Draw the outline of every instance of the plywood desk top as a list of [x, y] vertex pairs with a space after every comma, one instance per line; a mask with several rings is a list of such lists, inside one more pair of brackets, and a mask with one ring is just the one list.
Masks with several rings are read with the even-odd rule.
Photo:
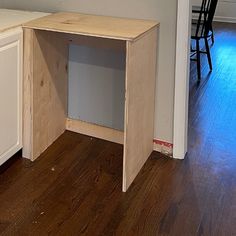
[[158, 23], [154, 21], [144, 20], [138, 20], [122, 18], [111, 17], [103, 16], [89, 15], [77, 13], [61, 12], [44, 17], [27, 23], [22, 26], [27, 28], [44, 30], [82, 35], [98, 37], [116, 39], [130, 41], [134, 40], [140, 36], [154, 27], [158, 25]]

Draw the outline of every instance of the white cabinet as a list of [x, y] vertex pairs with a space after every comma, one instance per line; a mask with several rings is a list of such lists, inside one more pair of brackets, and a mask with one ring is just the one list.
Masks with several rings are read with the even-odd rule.
[[21, 11], [5, 9], [0, 9], [0, 165], [1, 165], [18, 151], [22, 148], [22, 79], [23, 37], [23, 33], [21, 25], [29, 21], [48, 15], [48, 13], [36, 12]]
[[18, 151], [22, 148], [22, 48], [23, 34], [21, 28], [15, 28], [17, 29], [5, 31], [0, 34], [0, 165], [2, 164]]

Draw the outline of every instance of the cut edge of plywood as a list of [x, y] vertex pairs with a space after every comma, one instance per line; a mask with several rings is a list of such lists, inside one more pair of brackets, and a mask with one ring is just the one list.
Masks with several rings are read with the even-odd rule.
[[33, 31], [29, 29], [25, 29], [24, 32], [24, 48], [23, 63], [24, 67], [23, 74], [23, 151], [22, 153], [23, 157], [28, 159], [33, 160], [32, 154], [33, 146], [32, 132], [33, 126], [33, 119], [32, 115], [33, 111], [33, 86], [32, 79], [31, 79], [33, 75], [33, 55], [32, 50], [33, 52], [34, 39], [33, 35], [34, 33]]
[[79, 120], [78, 120], [67, 118], [66, 121], [66, 130], [90, 136], [101, 139], [120, 144], [123, 144], [124, 142], [124, 132], [122, 131], [116, 130], [111, 128], [105, 127], [90, 123]]

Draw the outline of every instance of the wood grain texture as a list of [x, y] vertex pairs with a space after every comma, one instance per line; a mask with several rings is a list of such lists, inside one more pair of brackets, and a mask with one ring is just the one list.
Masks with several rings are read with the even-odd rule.
[[[155, 88], [156, 70], [157, 36], [157, 24], [149, 21], [132, 20], [66, 13], [59, 13], [35, 21], [25, 25], [25, 32], [29, 34], [25, 39], [30, 41], [25, 43], [26, 48], [25, 61], [25, 75], [27, 96], [33, 96], [26, 103], [25, 118], [25, 138], [23, 155], [33, 160], [36, 158], [65, 131], [67, 111], [67, 63], [68, 57], [67, 53], [68, 43], [73, 42], [91, 44], [97, 47], [102, 42], [101, 38], [97, 38], [97, 29], [101, 31], [100, 37], [105, 37], [102, 47], [107, 43], [107, 47], [113, 47], [119, 50], [124, 50], [124, 43], [116, 35], [117, 31], [108, 33], [109, 29], [116, 29], [115, 26], [120, 26], [119, 30], [123, 33], [132, 33], [136, 35], [131, 38], [126, 37], [126, 82], [125, 127], [124, 134], [107, 128], [104, 135], [104, 128], [100, 128], [83, 124], [73, 121], [68, 122], [68, 129], [97, 137], [103, 138], [124, 144], [123, 192], [127, 190], [153, 150]], [[132, 25], [135, 31], [127, 32], [122, 30], [128, 30]], [[117, 42], [111, 39], [112, 33]], [[90, 33], [83, 35], [85, 29]], [[88, 35], [94, 37], [94, 39], [89, 38]], [[37, 24], [42, 30], [38, 30]], [[28, 65], [27, 58], [30, 58]], [[110, 23], [114, 23], [111, 28]]]
[[24, 70], [25, 88], [24, 97], [25, 114], [24, 139], [24, 157], [34, 160], [36, 158], [60, 136], [65, 130], [65, 125], [67, 114], [67, 74], [68, 44], [55, 33], [49, 33], [42, 31], [37, 31], [26, 29], [25, 32], [25, 55]]
[[29, 22], [23, 25], [24, 27], [29, 28], [45, 30], [60, 32], [83, 35], [115, 39], [126, 40], [133, 40], [140, 36], [152, 28], [158, 25], [158, 23], [154, 21], [144, 20], [138, 20], [121, 18], [113, 17], [102, 16], [90, 15], [75, 13], [65, 12], [61, 12], [44, 17], [40, 19]]
[[157, 34], [157, 27], [135, 42], [127, 42], [126, 63], [126, 86], [125, 119], [125, 130], [123, 172], [123, 191], [127, 190], [153, 150], [154, 126], [154, 121], [155, 91], [156, 69]]
[[124, 142], [124, 132], [106, 127], [101, 126], [94, 124], [89, 123], [78, 120], [74, 120], [69, 118], [67, 118], [66, 123], [66, 128], [67, 130], [82, 134], [106, 140], [112, 142], [118, 143], [119, 144], [123, 144]]
[[[68, 47], [69, 43], [81, 44], [93, 47], [112, 48], [116, 50], [125, 50], [125, 42], [118, 40], [106, 39], [76, 35], [59, 33], [29, 29], [25, 28], [24, 33], [25, 40], [24, 41], [24, 121], [23, 156], [32, 160], [34, 160], [61, 134], [65, 131], [67, 112], [67, 79]], [[113, 140], [119, 143], [123, 143], [123, 136], [117, 131]], [[70, 129], [79, 130], [74, 122], [70, 124]], [[47, 127], [47, 133], [41, 130]], [[112, 139], [110, 133], [108, 139]]]
[[33, 79], [32, 81], [33, 75], [33, 49], [34, 45], [35, 35], [34, 31], [30, 29], [24, 29], [24, 41], [23, 68], [23, 157], [29, 158], [30, 159], [34, 159], [33, 156], [33, 139], [32, 141], [33, 135], [33, 110], [32, 112], [33, 104]]
[[125, 52], [126, 50], [126, 42], [122, 40], [113, 39], [97, 37], [86, 36], [82, 35], [61, 33], [62, 36], [67, 40], [69, 44], [73, 44], [86, 46], [94, 48], [107, 49], [112, 49], [112, 50]]

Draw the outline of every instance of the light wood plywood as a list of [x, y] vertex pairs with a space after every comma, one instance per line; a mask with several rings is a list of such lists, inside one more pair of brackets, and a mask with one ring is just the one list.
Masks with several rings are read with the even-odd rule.
[[126, 50], [126, 42], [122, 40], [110, 39], [98, 37], [84, 36], [85, 35], [68, 34], [64, 33], [63, 35], [68, 42], [68, 44], [73, 44], [91, 47], [94, 48], [107, 49], [111, 49], [117, 51], [121, 51], [125, 52]]
[[[25, 24], [24, 87], [24, 146], [23, 155], [33, 160], [37, 158], [51, 143], [67, 129], [76, 132], [122, 144], [124, 143], [123, 172], [123, 191], [127, 190], [148, 158], [153, 150], [154, 116], [157, 38], [157, 25], [155, 22], [86, 15], [71, 13], [60, 13]], [[67, 76], [68, 44], [73, 43], [95, 47], [110, 48], [126, 51], [126, 77], [125, 108], [125, 128], [123, 132], [79, 121], [73, 120], [67, 118]]]
[[157, 37], [157, 28], [155, 28], [145, 35], [145, 36], [134, 42], [127, 42], [126, 85], [126, 96], [125, 119], [125, 132], [124, 149], [123, 172], [123, 191], [125, 192], [131, 184], [150, 155], [153, 150], [154, 126], [154, 115], [155, 93], [156, 63]]
[[65, 130], [67, 111], [67, 70], [68, 48], [67, 44], [63, 38], [62, 39], [55, 33], [48, 33], [44, 31], [36, 31], [28, 29], [25, 29], [25, 43], [24, 66], [24, 139], [23, 156], [32, 160], [36, 159], [39, 155], [59, 137]]
[[102, 16], [89, 15], [76, 13], [65, 12], [61, 12], [44, 17], [24, 24], [24, 27], [36, 29], [46, 30], [53, 31], [90, 36], [126, 40], [133, 40], [137, 38], [149, 30], [157, 25], [158, 23], [154, 21], [144, 20], [138, 20], [121, 18]]
[[29, 29], [25, 29], [24, 32], [24, 58], [23, 62], [24, 66], [23, 65], [24, 70], [23, 77], [23, 157], [34, 160], [32, 152], [33, 150], [33, 81], [32, 81], [34, 76], [33, 69], [33, 58], [34, 60], [33, 51], [35, 38], [35, 34], [33, 30]]
[[101, 126], [85, 122], [79, 120], [69, 119], [68, 117], [66, 124], [66, 128], [67, 130], [82, 134], [102, 139], [116, 143], [121, 144], [125, 143], [124, 142], [124, 132], [106, 127]]

